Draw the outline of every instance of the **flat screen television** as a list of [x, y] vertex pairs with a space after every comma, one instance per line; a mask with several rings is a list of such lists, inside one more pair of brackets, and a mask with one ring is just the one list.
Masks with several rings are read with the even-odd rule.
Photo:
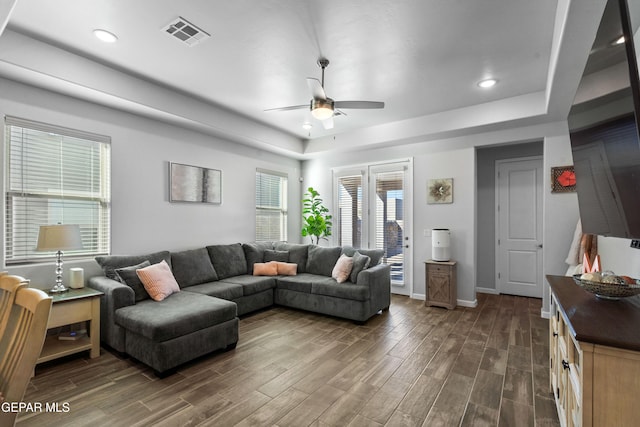
[[626, 0], [608, 0], [579, 88], [568, 118], [579, 208], [583, 232], [596, 235], [640, 239], [640, 140], [638, 136], [638, 115], [640, 111], [640, 83], [633, 37], [635, 30], [629, 18], [629, 6], [640, 8], [640, 5], [628, 5]]

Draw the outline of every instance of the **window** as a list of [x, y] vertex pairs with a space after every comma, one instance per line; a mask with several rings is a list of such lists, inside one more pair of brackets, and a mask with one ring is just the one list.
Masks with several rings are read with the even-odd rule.
[[287, 241], [287, 175], [275, 172], [258, 169], [256, 172], [256, 241]]
[[338, 245], [343, 246], [351, 246], [358, 248], [362, 248], [362, 226], [363, 222], [362, 211], [363, 198], [362, 175], [353, 175], [351, 176], [344, 176], [337, 178], [338, 188], [338, 222], [337, 226], [338, 232]]
[[27, 263], [52, 258], [54, 254], [35, 251], [40, 226], [54, 224], [79, 224], [84, 249], [66, 252], [66, 256], [92, 256], [109, 253], [110, 247], [110, 138], [11, 117], [5, 117], [6, 131], [5, 221], [5, 264]]

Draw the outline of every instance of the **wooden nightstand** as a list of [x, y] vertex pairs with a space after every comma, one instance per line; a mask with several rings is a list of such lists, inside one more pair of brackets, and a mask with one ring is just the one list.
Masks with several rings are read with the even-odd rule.
[[70, 289], [66, 292], [58, 294], [50, 294], [53, 299], [48, 325], [49, 329], [81, 322], [87, 322], [87, 329], [88, 335], [76, 340], [59, 340], [57, 335], [47, 336], [40, 356], [36, 363], [41, 363], [83, 351], [89, 350], [91, 359], [100, 356], [100, 297], [103, 293], [94, 289], [85, 287], [78, 289]]
[[450, 309], [456, 309], [457, 301], [456, 262], [452, 261], [438, 262], [439, 261], [427, 260], [425, 264], [426, 281], [425, 285], [426, 291], [425, 306], [438, 306]]

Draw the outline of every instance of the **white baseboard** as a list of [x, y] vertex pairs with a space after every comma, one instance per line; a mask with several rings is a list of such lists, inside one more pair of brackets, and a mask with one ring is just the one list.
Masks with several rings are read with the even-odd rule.
[[[462, 300], [457, 300], [456, 302], [458, 306], [474, 308], [475, 307], [477, 307], [477, 299], [476, 299], [472, 301]], [[427, 299], [425, 294], [415, 294], [415, 293], [411, 295], [412, 300], [413, 299], [423, 300]]]
[[476, 287], [476, 291], [477, 293], [481, 293], [497, 295], [499, 294], [499, 291], [496, 289], [492, 288]]
[[477, 307], [478, 303], [477, 304], [477, 299], [476, 299], [472, 301], [461, 300], [457, 300], [457, 305], [459, 306], [473, 308]]

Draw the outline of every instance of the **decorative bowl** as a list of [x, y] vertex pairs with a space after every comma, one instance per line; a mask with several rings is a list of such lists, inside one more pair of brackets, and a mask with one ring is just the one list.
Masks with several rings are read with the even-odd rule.
[[597, 297], [605, 299], [616, 300], [640, 294], [640, 286], [636, 279], [636, 284], [614, 284], [598, 282], [581, 279], [581, 274], [573, 275], [573, 278], [576, 284], [585, 290], [596, 295]]

